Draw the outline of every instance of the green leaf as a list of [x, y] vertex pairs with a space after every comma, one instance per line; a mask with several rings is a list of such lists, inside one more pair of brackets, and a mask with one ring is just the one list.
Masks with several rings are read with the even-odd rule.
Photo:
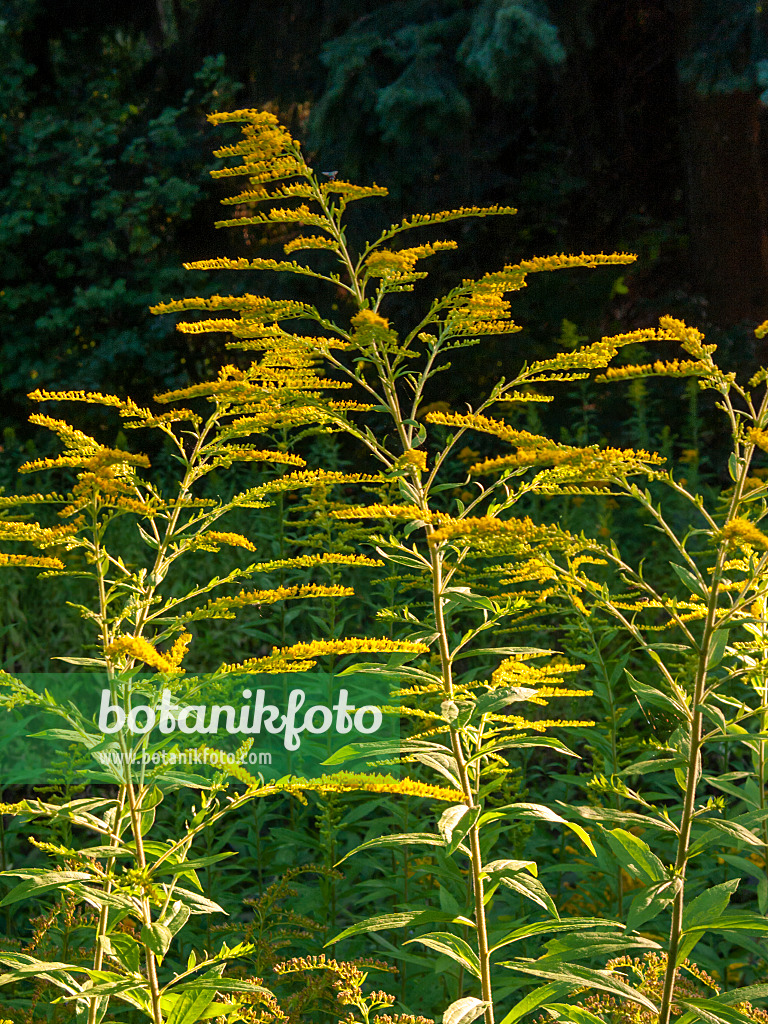
[[507, 687], [494, 690], [479, 697], [475, 703], [475, 713], [481, 715], [495, 711], [510, 704], [529, 700], [537, 692], [534, 688], [518, 687]]
[[518, 1020], [545, 1004], [551, 999], [559, 999], [571, 990], [573, 986], [562, 983], [549, 983], [529, 993], [505, 1015], [499, 1024], [514, 1024]]
[[627, 918], [627, 931], [634, 931], [643, 924], [652, 920], [670, 903], [674, 900], [676, 892], [680, 884], [678, 879], [662, 881], [647, 887], [635, 895], [632, 900]]
[[596, 852], [591, 839], [583, 827], [575, 823], [568, 821], [550, 808], [543, 805], [531, 803], [517, 803], [504, 806], [498, 809], [507, 813], [509, 818], [532, 818], [562, 824], [573, 831], [584, 843], [595, 857]]
[[492, 952], [518, 941], [541, 934], [574, 931], [584, 928], [609, 927], [614, 928], [623, 928], [622, 923], [605, 919], [591, 918], [569, 918], [564, 920], [535, 922], [521, 926], [508, 933], [491, 947]]
[[536, 962], [548, 964], [565, 961], [570, 962], [596, 957], [604, 961], [631, 948], [660, 949], [659, 943], [642, 936], [628, 937], [622, 933], [615, 931], [611, 933], [595, 932], [586, 934], [572, 933], [550, 940], [546, 945], [546, 954]]
[[549, 967], [538, 966], [540, 961], [516, 960], [501, 963], [500, 966], [554, 981], [561, 981], [577, 987], [586, 987], [603, 991], [623, 1000], [629, 999], [643, 1006], [654, 1014], [658, 1014], [658, 1009], [646, 996], [615, 977], [606, 971], [600, 971], [572, 964], [554, 964]]
[[185, 906], [179, 901], [175, 901], [160, 921], [168, 928], [173, 937], [184, 927], [191, 915], [189, 908]]
[[751, 931], [757, 934], [768, 934], [768, 919], [758, 914], [745, 911], [732, 911], [724, 914], [720, 917], [707, 923], [691, 925], [685, 931], [692, 933], [711, 931], [718, 933], [725, 933], [731, 931]]
[[624, 829], [618, 828], [611, 830], [605, 830], [603, 836], [622, 867], [631, 875], [649, 883], [659, 882], [665, 880], [666, 874], [662, 862], [651, 850], [647, 843]]
[[443, 1012], [442, 1024], [469, 1024], [483, 1014], [490, 1004], [475, 997], [470, 996], [456, 1000]]
[[15, 887], [0, 901], [0, 906], [7, 906], [26, 898], [39, 896], [48, 891], [70, 887], [73, 882], [90, 880], [93, 876], [89, 873], [74, 871], [55, 871], [43, 869], [4, 871], [1, 876], [15, 876], [27, 879]]
[[502, 859], [489, 862], [483, 866], [482, 871], [490, 876], [497, 876], [501, 874], [515, 874], [525, 870], [529, 871], [535, 878], [539, 872], [535, 861], [510, 859]]
[[554, 1015], [561, 1017], [573, 1024], [604, 1024], [603, 1020], [591, 1011], [583, 1007], [571, 1004], [554, 1002], [556, 1003], [547, 1003], [543, 1005], [543, 1009], [548, 1012], [554, 1011]]
[[272, 994], [265, 988], [246, 980], [236, 978], [203, 976], [191, 981], [186, 981], [178, 984], [170, 983], [163, 991], [172, 989], [172, 993], [192, 991], [232, 992], [268, 995]]
[[687, 569], [682, 566], [675, 563], [670, 563], [670, 566], [689, 591], [706, 601], [709, 596], [706, 586], [700, 581]]
[[478, 806], [469, 809], [464, 803], [450, 808], [441, 815], [438, 827], [446, 842], [446, 852], [449, 856], [460, 846], [461, 842], [476, 822], [480, 816], [482, 808]]
[[167, 926], [158, 920], [148, 927], [146, 925], [142, 927], [140, 935], [141, 940], [152, 953], [161, 960], [167, 952], [174, 935]]
[[342, 939], [353, 935], [399, 928], [414, 925], [436, 923], [459, 923], [466, 927], [475, 928], [474, 922], [465, 917], [456, 915], [449, 912], [435, 909], [429, 909], [420, 911], [410, 911], [383, 915], [367, 918], [348, 927], [328, 942], [326, 946], [334, 944]]
[[681, 716], [687, 720], [690, 718], [690, 712], [686, 707], [657, 687], [653, 687], [637, 679], [631, 673], [626, 672], [630, 687], [642, 707], [656, 707], [671, 714], [677, 721]]
[[493, 883], [497, 881], [516, 892], [523, 897], [532, 901], [546, 909], [554, 919], [559, 920], [559, 916], [556, 906], [544, 887], [537, 879], [521, 871], [514, 872], [503, 868], [495, 872], [492, 870], [494, 861], [483, 867], [483, 871], [489, 873]]
[[477, 955], [465, 940], [448, 932], [433, 932], [407, 940], [404, 945], [415, 942], [419, 942], [436, 951], [447, 955], [471, 972], [475, 977], [480, 978], [480, 964]]
[[215, 998], [215, 989], [213, 991], [198, 987], [184, 992], [176, 1001], [172, 1009], [166, 1018], [166, 1024], [197, 1024], [205, 1010], [212, 1004]]
[[124, 932], [114, 932], [104, 937], [105, 953], [115, 959], [127, 970], [136, 974], [140, 971], [140, 947], [136, 940]]
[[351, 851], [338, 861], [337, 865], [343, 863], [346, 859], [363, 850], [381, 847], [412, 845], [426, 845], [443, 847], [446, 845], [443, 836], [431, 833], [410, 833], [378, 837], [368, 840]]
[[351, 760], [369, 757], [373, 758], [384, 757], [394, 754], [437, 751], [450, 754], [450, 750], [444, 745], [425, 741], [396, 739], [374, 742], [367, 742], [348, 744], [332, 754], [329, 758], [322, 762], [323, 765], [335, 765]]
[[186, 906], [193, 915], [198, 914], [226, 913], [223, 908], [213, 901], [197, 893], [181, 888], [175, 888], [176, 899]]
[[707, 668], [711, 669], [715, 667], [722, 661], [729, 638], [729, 631], [724, 629], [720, 629], [715, 631], [710, 640], [709, 654], [707, 661]]
[[739, 1010], [735, 1006], [728, 1005], [716, 998], [708, 998], [698, 999], [693, 998], [676, 1000], [688, 1011], [678, 1018], [675, 1024], [691, 1024], [698, 1019], [710, 1024], [754, 1024], [754, 1018]]
[[691, 846], [690, 853], [691, 857], [698, 855], [706, 849], [718, 833], [724, 834], [730, 838], [753, 846], [763, 846], [762, 841], [752, 832], [737, 822], [714, 818], [698, 818], [696, 824], [708, 827], [709, 831], [698, 837]]
[[684, 910], [682, 924], [683, 932], [706, 925], [723, 914], [739, 884], [739, 879], [735, 879], [710, 887], [690, 902]]

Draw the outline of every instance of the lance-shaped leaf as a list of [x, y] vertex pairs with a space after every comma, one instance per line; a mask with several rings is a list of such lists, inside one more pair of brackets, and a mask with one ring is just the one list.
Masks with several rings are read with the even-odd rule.
[[179, 995], [175, 1000], [172, 1008], [166, 1018], [166, 1024], [195, 1024], [202, 1019], [205, 1012], [215, 999], [215, 992], [198, 986]]
[[560, 921], [556, 920], [530, 923], [519, 927], [508, 933], [491, 947], [491, 953], [506, 946], [533, 936], [558, 932], [577, 931], [581, 929], [602, 928], [608, 927], [612, 928], [623, 929], [623, 924], [612, 920], [593, 918], [568, 918]]
[[550, 808], [543, 805], [532, 803], [516, 803], [504, 806], [498, 809], [505, 812], [509, 818], [530, 819], [536, 819], [554, 823], [562, 824], [573, 831], [584, 843], [593, 855], [597, 855], [591, 839], [583, 827], [567, 820]]
[[442, 815], [437, 825], [446, 843], [446, 853], [450, 855], [461, 846], [461, 842], [479, 818], [481, 813], [481, 807], [468, 808], [465, 803], [448, 808]]
[[654, 919], [667, 905], [673, 901], [681, 883], [681, 879], [672, 879], [663, 881], [647, 887], [635, 895], [631, 902], [627, 920], [627, 929], [631, 931], [635, 930], [645, 923]]
[[2, 876], [10, 876], [21, 877], [26, 879], [10, 891], [0, 902], [0, 906], [7, 906], [26, 898], [39, 896], [46, 892], [58, 889], [71, 889], [73, 882], [88, 881], [93, 877], [92, 873], [73, 871], [59, 871], [43, 869], [28, 869], [26, 870], [11, 870], [2, 872]]
[[[443, 836], [431, 833], [410, 833], [376, 837], [365, 842], [346, 854], [337, 864], [341, 863], [354, 854], [366, 849], [371, 849], [380, 847], [412, 845], [424, 845], [445, 847], [446, 842]], [[469, 851], [462, 843], [457, 847], [469, 856]]]
[[329, 758], [322, 762], [323, 765], [333, 765], [356, 759], [387, 757], [393, 754], [424, 752], [437, 752], [450, 754], [450, 750], [443, 745], [426, 741], [412, 740], [384, 740], [378, 741], [348, 744], [332, 754]]
[[622, 1000], [629, 999], [640, 1004], [654, 1014], [658, 1014], [658, 1009], [645, 995], [623, 982], [607, 971], [596, 970], [573, 964], [554, 964], [547, 966], [545, 962], [525, 960], [501, 962], [500, 966], [531, 975], [555, 981], [561, 981], [575, 987], [585, 987], [606, 992]]
[[529, 993], [506, 1014], [499, 1024], [512, 1024], [523, 1017], [552, 1000], [557, 1000], [568, 994], [573, 989], [571, 985], [563, 983], [549, 983]]
[[692, 1024], [699, 1019], [707, 1024], [754, 1024], [755, 1018], [742, 1011], [735, 1006], [726, 1004], [718, 998], [706, 998], [698, 999], [692, 998], [687, 1000], [681, 999], [677, 1000], [688, 1011], [678, 1018], [676, 1024]]
[[411, 911], [374, 916], [350, 926], [329, 941], [326, 945], [331, 945], [345, 938], [353, 935], [399, 928], [414, 925], [437, 923], [455, 923], [474, 929], [476, 924], [468, 918], [445, 911], [429, 909], [421, 911]]
[[492, 883], [500, 883], [546, 909], [555, 919], [559, 920], [559, 915], [553, 901], [542, 884], [537, 879], [526, 873], [530, 862], [523, 862], [507, 860], [492, 861], [482, 867], [484, 874], [488, 875]]
[[544, 1010], [557, 1019], [562, 1019], [573, 1024], [604, 1024], [603, 1020], [591, 1011], [583, 1007], [566, 1003], [553, 1002], [542, 1005]]
[[665, 869], [661, 861], [651, 850], [647, 843], [624, 829], [619, 828], [611, 830], [605, 830], [603, 836], [620, 865], [631, 875], [648, 883], [662, 882], [666, 877]]
[[446, 955], [471, 972], [475, 977], [480, 978], [480, 964], [477, 955], [465, 940], [448, 932], [433, 932], [408, 940], [404, 945], [414, 942], [418, 942], [438, 952]]
[[483, 1014], [490, 1004], [475, 997], [469, 996], [454, 1001], [443, 1013], [442, 1024], [469, 1024]]
[[627, 937], [621, 932], [615, 930], [611, 933], [599, 932], [569, 934], [550, 940], [546, 945], [547, 953], [537, 961], [545, 964], [578, 961], [598, 956], [603, 962], [631, 948], [660, 949], [660, 944], [643, 936]]

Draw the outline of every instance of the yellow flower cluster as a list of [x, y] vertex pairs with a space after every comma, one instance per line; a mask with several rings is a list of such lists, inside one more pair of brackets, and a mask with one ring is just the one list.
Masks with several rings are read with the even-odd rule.
[[768, 537], [757, 526], [742, 517], [734, 517], [720, 530], [720, 537], [725, 540], [731, 541], [740, 546], [746, 544], [768, 550]]
[[127, 403], [115, 396], [102, 394], [97, 392], [73, 391], [50, 392], [38, 389], [28, 394], [29, 398], [34, 401], [76, 401], [114, 407], [120, 409], [124, 408]]
[[428, 653], [429, 647], [422, 643], [406, 641], [394, 641], [384, 638], [346, 638], [333, 640], [319, 640], [299, 643], [281, 648], [274, 648], [271, 654], [265, 657], [249, 659], [238, 665], [229, 665], [222, 667], [226, 672], [263, 670], [269, 671], [276, 665], [280, 666], [279, 671], [283, 671], [282, 665], [301, 659], [302, 663], [313, 663], [314, 658], [330, 655], [340, 656], [359, 653]]
[[507, 206], [492, 205], [487, 207], [479, 207], [475, 206], [458, 208], [450, 211], [442, 211], [434, 213], [416, 214], [402, 220], [398, 225], [394, 225], [387, 234], [412, 228], [431, 224], [442, 223], [458, 219], [464, 219], [472, 217], [480, 217], [504, 215], [515, 215], [518, 209]]
[[316, 779], [293, 779], [275, 784], [284, 792], [350, 792], [363, 790], [376, 793], [396, 793], [408, 796], [414, 796], [454, 803], [458, 800], [456, 789], [419, 782], [410, 778], [397, 779], [389, 775], [339, 772], [332, 775], [323, 775]]
[[318, 235], [311, 236], [298, 236], [286, 243], [283, 247], [284, 252], [288, 255], [293, 252], [313, 249], [338, 251], [340, 246], [338, 241], [332, 238], [328, 238]]
[[398, 458], [398, 467], [412, 466], [425, 473], [427, 469], [427, 452], [417, 449], [411, 449]]
[[11, 554], [0, 552], [0, 567], [4, 566], [13, 567], [31, 567], [51, 569], [64, 569], [65, 565], [60, 559], [53, 557], [16, 554]]
[[593, 254], [582, 254], [578, 255], [572, 254], [555, 254], [544, 257], [535, 257], [520, 261], [516, 266], [528, 273], [533, 273], [567, 268], [582, 267], [594, 268], [604, 265], [633, 263], [637, 258], [636, 254], [627, 253]]
[[205, 541], [210, 541], [217, 545], [222, 544], [230, 546], [241, 547], [251, 551], [255, 551], [256, 547], [250, 540], [241, 534], [230, 532], [208, 531], [204, 535]]
[[217, 618], [226, 619], [235, 618], [235, 609], [256, 605], [271, 604], [284, 600], [320, 597], [339, 597], [354, 596], [354, 588], [338, 585], [303, 584], [291, 586], [279, 586], [275, 588], [249, 591], [242, 590], [238, 595], [210, 600], [205, 606], [186, 613], [183, 617], [186, 621]]
[[768, 431], [757, 428], [748, 428], [747, 432], [747, 436], [749, 440], [763, 451], [768, 452]]
[[141, 661], [160, 672], [167, 674], [173, 674], [179, 671], [178, 664], [183, 656], [188, 641], [183, 641], [189, 634], [184, 634], [176, 643], [179, 647], [175, 645], [169, 654], [163, 654], [156, 649], [152, 643], [143, 637], [135, 637], [128, 635], [118, 637], [105, 648], [105, 654], [110, 658], [125, 657], [129, 659]]
[[274, 481], [247, 490], [236, 496], [233, 500], [235, 504], [243, 504], [255, 498], [259, 498], [265, 495], [298, 488], [313, 487], [320, 485], [334, 485], [346, 483], [372, 483], [380, 481], [380, 477], [365, 474], [345, 473], [338, 471], [308, 470], [286, 474]]
[[400, 281], [408, 279], [412, 280], [422, 275], [413, 273], [418, 260], [429, 257], [440, 251], [458, 248], [458, 243], [452, 240], [441, 240], [415, 247], [395, 251], [383, 249], [375, 250], [367, 259], [365, 263], [367, 275], [372, 278], [381, 278], [388, 281]]
[[362, 555], [327, 552], [329, 553], [300, 555], [293, 558], [283, 559], [260, 563], [253, 567], [256, 572], [270, 572], [288, 567], [303, 568], [310, 568], [322, 565], [343, 565], [369, 567], [382, 567], [385, 563], [381, 560]]
[[711, 365], [701, 360], [675, 360], [668, 361], [656, 360], [653, 364], [629, 365], [618, 367], [609, 367], [604, 374], [597, 377], [597, 381], [606, 382], [612, 380], [629, 379], [653, 375], [657, 376], [680, 377], [700, 376], [710, 374], [712, 369]]
[[344, 520], [353, 519], [397, 519], [407, 521], [430, 522], [430, 523], [452, 521], [452, 517], [444, 513], [421, 509], [415, 505], [387, 505], [375, 503], [367, 506], [351, 506], [333, 510], [329, 513], [332, 518]]
[[707, 345], [703, 344], [704, 335], [696, 328], [687, 326], [684, 322], [670, 316], [662, 316], [659, 321], [660, 327], [658, 334], [660, 339], [677, 340], [680, 344], [682, 349], [699, 360], [707, 361], [710, 368], [714, 368], [710, 356], [715, 352], [717, 347], [715, 344]]
[[[306, 203], [293, 208], [279, 207], [268, 210], [265, 214], [260, 213], [223, 220], [215, 222], [215, 227], [243, 226], [262, 223], [295, 223], [313, 226], [328, 230], [328, 222], [324, 216], [312, 213]], [[339, 244], [335, 243], [334, 248]]]
[[538, 450], [521, 450], [511, 455], [492, 458], [471, 467], [472, 474], [486, 473], [535, 465], [550, 466], [555, 468], [541, 473], [536, 479], [539, 490], [559, 493], [564, 486], [576, 484], [604, 486], [612, 481], [623, 480], [629, 475], [640, 474], [654, 476], [654, 467], [663, 465], [665, 460], [657, 454], [642, 450], [607, 448], [601, 448], [597, 445], [580, 448], [557, 444], [554, 449], [548, 446]]
[[166, 659], [175, 669], [179, 669], [182, 661], [187, 652], [192, 637], [190, 633], [184, 632], [175, 640], [172, 646], [166, 655]]

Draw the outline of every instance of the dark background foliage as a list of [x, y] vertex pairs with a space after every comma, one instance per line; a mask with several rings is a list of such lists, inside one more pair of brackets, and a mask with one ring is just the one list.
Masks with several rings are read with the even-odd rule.
[[611, 5], [594, 0], [277, 0], [146, 0], [126, 5], [70, 0], [0, 0], [0, 268], [0, 359], [4, 425], [23, 432], [31, 386], [127, 391], [144, 401], [154, 391], [211, 373], [221, 356], [223, 340], [189, 342], [146, 312], [151, 302], [196, 291], [236, 290], [244, 281], [186, 274], [181, 261], [221, 253], [268, 251], [276, 239], [252, 233], [224, 238], [213, 233], [219, 190], [207, 175], [218, 136], [203, 119], [209, 109], [269, 105], [303, 138], [314, 165], [364, 183], [376, 181], [391, 188], [390, 215], [477, 203], [513, 203], [521, 212], [511, 221], [478, 224], [462, 236], [461, 263], [444, 258], [441, 285], [489, 268], [494, 262], [557, 250], [632, 249], [641, 259], [629, 274], [566, 275], [532, 288], [518, 306], [521, 322], [535, 323], [530, 332], [470, 356], [439, 398], [462, 402], [496, 373], [561, 337], [565, 316], [586, 336], [653, 323], [659, 311], [678, 313], [714, 332], [733, 360], [754, 360], [747, 329], [768, 316], [764, 111], [760, 96], [768, 87], [766, 15], [750, 0], [634, 0]]

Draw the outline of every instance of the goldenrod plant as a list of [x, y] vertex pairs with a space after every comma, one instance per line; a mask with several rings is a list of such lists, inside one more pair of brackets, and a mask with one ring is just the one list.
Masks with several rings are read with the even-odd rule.
[[[338, 584], [306, 583], [273, 588], [253, 583], [286, 566], [310, 570], [327, 565], [376, 566], [377, 558], [331, 551], [260, 561], [248, 536], [222, 527], [222, 518], [241, 509], [262, 509], [276, 492], [359, 479], [356, 475], [304, 469], [304, 459], [269, 440], [273, 432], [317, 430], [331, 413], [321, 413], [313, 391], [323, 386], [301, 347], [281, 346], [245, 368], [223, 367], [216, 380], [156, 397], [172, 410], [154, 412], [113, 396], [79, 392], [32, 394], [36, 401], [89, 403], [116, 410], [126, 430], [158, 430], [172, 448], [179, 470], [175, 487], [165, 492], [151, 479], [148, 456], [106, 446], [62, 419], [35, 413], [31, 421], [56, 433], [64, 448], [62, 455], [29, 461], [21, 472], [76, 473], [71, 490], [3, 498], [2, 539], [53, 554], [6, 553], [2, 564], [38, 568], [45, 574], [84, 578], [91, 584], [91, 603], [77, 608], [93, 630], [91, 649], [85, 653], [56, 655], [80, 671], [92, 672], [92, 690], [102, 692], [98, 717], [55, 692], [41, 692], [3, 673], [3, 704], [39, 708], [64, 720], [64, 728], [47, 730], [52, 739], [76, 744], [87, 757], [82, 781], [116, 786], [116, 793], [49, 800], [33, 798], [2, 806], [2, 812], [69, 828], [70, 844], [35, 839], [35, 845], [59, 862], [60, 869], [12, 867], [3, 875], [21, 880], [1, 901], [5, 907], [49, 893], [68, 895], [96, 912], [93, 940], [76, 961], [51, 963], [25, 952], [0, 952], [3, 985], [42, 976], [87, 1024], [103, 1020], [113, 999], [155, 1023], [189, 1024], [220, 1009], [233, 1020], [240, 996], [271, 998], [266, 989], [246, 978], [223, 978], [225, 964], [253, 951], [248, 942], [206, 951], [172, 973], [164, 963], [174, 940], [191, 916], [219, 913], [218, 903], [202, 896], [196, 872], [228, 856], [193, 857], [195, 838], [248, 801], [298, 788], [291, 778], [269, 782], [237, 763], [251, 742], [244, 738], [233, 764], [208, 757], [204, 746], [193, 757], [148, 726], [150, 721], [177, 722], [172, 713], [207, 694], [215, 699], [233, 676], [306, 670], [320, 657], [381, 651], [411, 653], [426, 649], [423, 644], [354, 637], [286, 645], [198, 678], [182, 666], [198, 620], [232, 620], [239, 610], [303, 598], [344, 597], [355, 592]], [[228, 500], [200, 496], [200, 484], [209, 474], [239, 462], [283, 466], [286, 473], [240, 491]], [[248, 556], [222, 577], [201, 578], [181, 593], [175, 583], [180, 562], [227, 546]], [[154, 837], [155, 818], [167, 793], [184, 786], [198, 793], [182, 833], [162, 840]], [[113, 545], [116, 523], [129, 517], [143, 542], [146, 556], [142, 564], [128, 563]], [[343, 774], [326, 782], [333, 789], [357, 788], [360, 779]], [[394, 786], [395, 780], [386, 775], [363, 780], [382, 792]], [[25, 517], [28, 508], [56, 515], [51, 526]], [[201, 399], [209, 406], [201, 412], [177, 404]], [[207, 762], [220, 769], [214, 773], [187, 767]]]
[[[245, 110], [211, 115], [213, 124], [241, 123], [243, 139], [216, 152], [228, 164], [212, 172], [217, 177], [247, 177], [247, 187], [223, 202], [237, 207], [237, 215], [218, 226], [283, 227], [285, 259], [218, 258], [189, 264], [189, 268], [284, 272], [326, 282], [334, 291], [344, 315], [332, 320], [312, 304], [253, 295], [177, 300], [155, 307], [155, 312], [214, 311], [218, 316], [179, 322], [183, 332], [226, 331], [235, 337], [229, 347], [245, 351], [297, 350], [324, 366], [337, 386], [353, 387], [351, 401], [324, 407], [333, 427], [349, 433], [370, 454], [380, 482], [379, 500], [333, 511], [335, 518], [371, 522], [369, 542], [400, 576], [400, 592], [414, 598], [379, 613], [409, 644], [420, 645], [429, 657], [409, 667], [401, 657], [388, 668], [419, 727], [401, 744], [354, 745], [333, 755], [331, 764], [354, 758], [403, 758], [432, 768], [454, 797], [433, 832], [376, 837], [359, 849], [426, 843], [466, 859], [471, 882], [467, 904], [439, 912], [417, 909], [365, 919], [344, 930], [334, 941], [365, 932], [438, 922], [455, 929], [420, 934], [415, 941], [454, 960], [457, 989], [466, 977], [477, 979], [476, 995], [458, 991], [445, 1020], [495, 1019], [491, 963], [498, 950], [523, 936], [496, 934], [488, 922], [489, 907], [500, 884], [547, 912], [558, 929], [556, 907], [536, 876], [535, 863], [490, 854], [503, 833], [499, 822], [532, 817], [568, 825], [591, 847], [586, 831], [543, 805], [529, 802], [500, 807], [486, 803], [510, 770], [504, 754], [536, 745], [570, 753], [560, 740], [542, 734], [548, 727], [589, 725], [508, 711], [514, 704], [544, 705], [552, 698], [586, 694], [564, 680], [580, 667], [546, 649], [501, 645], [494, 637], [502, 622], [516, 624], [537, 613], [556, 580], [546, 561], [557, 550], [575, 557], [584, 543], [555, 525], [543, 526], [513, 512], [514, 502], [534, 489], [527, 483], [513, 493], [505, 481], [476, 486], [464, 496], [451, 499], [445, 491], [462, 492], [454, 467], [470, 430], [484, 430], [521, 447], [515, 464], [523, 473], [547, 451], [546, 461], [599, 472], [605, 464], [620, 464], [627, 474], [648, 474], [660, 460], [649, 453], [562, 446], [489, 417], [489, 412], [551, 399], [540, 385], [583, 378], [596, 362], [615, 353], [616, 343], [607, 342], [529, 365], [511, 380], [499, 380], [477, 408], [463, 414], [431, 408], [426, 395], [434, 376], [447, 369], [452, 350], [481, 344], [485, 336], [517, 333], [507, 296], [525, 286], [529, 273], [627, 263], [635, 257], [625, 254], [534, 257], [460, 284], [395, 326], [385, 314], [392, 297], [411, 291], [426, 275], [421, 261], [458, 246], [451, 238], [402, 246], [401, 235], [468, 218], [512, 215], [512, 207], [467, 208], [404, 218], [355, 252], [348, 239], [346, 217], [351, 202], [387, 195], [380, 185], [363, 187], [318, 174], [306, 163], [298, 144], [272, 113]], [[499, 570], [501, 556], [513, 556], [515, 565]], [[289, 257], [300, 251], [311, 254], [303, 264]], [[357, 666], [379, 675], [382, 666]]]
[[[610, 960], [606, 970], [593, 970], [573, 962], [607, 952], [606, 933], [597, 930], [573, 944], [557, 940], [535, 961], [512, 960], [508, 966], [548, 981], [528, 998], [528, 1006], [544, 1006], [554, 1017], [579, 1021], [585, 1007], [607, 1020], [616, 1019], [615, 998], [571, 1005], [550, 1000], [586, 985], [615, 997], [617, 983], [638, 1006], [632, 1013], [665, 1024], [671, 1019], [725, 1021], [755, 1019], [743, 1004], [768, 992], [762, 984], [712, 995], [698, 994], [680, 981], [680, 971], [705, 934], [723, 937], [760, 955], [755, 940], [767, 932], [768, 888], [763, 880], [758, 885], [758, 911], [727, 908], [744, 875], [752, 875], [753, 865], [739, 850], [765, 851], [765, 752], [766, 692], [765, 597], [768, 590], [768, 537], [760, 526], [768, 511], [768, 490], [759, 461], [768, 448], [768, 371], [760, 370], [744, 385], [714, 362], [715, 344], [705, 344], [701, 332], [671, 317], [663, 317], [658, 329], [643, 329], [603, 342], [615, 349], [638, 342], [676, 345], [673, 357], [642, 365], [608, 366], [596, 379], [605, 382], [659, 377], [692, 378], [702, 390], [713, 391], [728, 426], [732, 450], [727, 465], [732, 485], [710, 503], [667, 467], [645, 460], [648, 485], [641, 488], [618, 453], [603, 450], [597, 459], [583, 451], [576, 460], [561, 446], [535, 444], [526, 449], [510, 436], [517, 450], [476, 467], [478, 472], [500, 471], [506, 481], [524, 457], [532, 463], [551, 463], [530, 480], [537, 492], [553, 495], [594, 494], [634, 500], [660, 538], [654, 567], [628, 561], [614, 540], [586, 543], [578, 553], [549, 551], [544, 558], [565, 599], [584, 617], [602, 624], [609, 642], [623, 632], [634, 653], [648, 659], [642, 678], [619, 663], [644, 714], [653, 718], [653, 742], [626, 764], [607, 758], [612, 774], [595, 778], [595, 788], [622, 803], [578, 808], [583, 821], [600, 823], [599, 838], [634, 886], [625, 923], [633, 941], [650, 932], [665, 948], [663, 954], [651, 954], [655, 986], [633, 984], [630, 960]], [[714, 857], [721, 846], [728, 876], [716, 885], [706, 873], [690, 878], [695, 860]], [[711, 751], [727, 751], [744, 745], [754, 770], [730, 772]], [[673, 519], [683, 502], [689, 524], [682, 535]], [[768, 332], [766, 323], [756, 331], [759, 338]], [[606, 367], [602, 354], [592, 367]], [[658, 573], [661, 559], [670, 573]], [[729, 814], [726, 799], [736, 800]]]

